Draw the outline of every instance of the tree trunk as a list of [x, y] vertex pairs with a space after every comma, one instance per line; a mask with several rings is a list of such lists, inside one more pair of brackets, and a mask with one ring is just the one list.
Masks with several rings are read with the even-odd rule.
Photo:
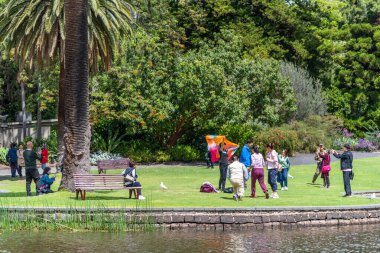
[[185, 120], [182, 119], [178, 121], [174, 128], [174, 129], [167, 142], [166, 147], [169, 148], [173, 147], [177, 142], [179, 138], [183, 136], [184, 132]]
[[[63, 163], [64, 152], [65, 148], [64, 142], [65, 120], [65, 104], [64, 97], [65, 99], [64, 92], [65, 72], [65, 68], [63, 59], [61, 59], [60, 64], [60, 70], [59, 89], [58, 110], [58, 131], [57, 135], [58, 141], [58, 151], [57, 158], [58, 162], [62, 162]], [[62, 50], [61, 53], [63, 53]], [[62, 166], [62, 164], [59, 165]]]
[[25, 84], [22, 80], [20, 84], [21, 88], [21, 94], [22, 112], [22, 138], [20, 139], [24, 140], [26, 136], [26, 107], [25, 90]]
[[89, 173], [90, 168], [89, 163], [89, 158], [91, 134], [89, 120], [89, 99], [88, 76], [89, 72], [88, 67], [88, 27], [87, 18], [88, 0], [64, 0], [65, 24], [65, 33], [66, 37], [65, 44], [65, 55], [64, 59], [65, 69], [64, 99], [65, 103], [65, 123], [64, 140], [65, 148], [64, 167], [61, 188], [67, 189], [73, 191], [74, 189], [73, 174], [80, 173]]
[[38, 89], [37, 94], [38, 92], [37, 109], [37, 139], [41, 139], [42, 137], [41, 123], [42, 119], [41, 110], [41, 80], [39, 80], [38, 85]]

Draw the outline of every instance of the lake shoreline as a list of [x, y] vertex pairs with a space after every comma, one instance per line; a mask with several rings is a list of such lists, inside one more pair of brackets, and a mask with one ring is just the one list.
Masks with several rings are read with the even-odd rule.
[[[92, 227], [91, 222], [101, 223], [106, 231], [123, 230], [139, 230], [161, 228], [172, 230], [184, 230], [188, 229], [205, 230], [227, 230], [273, 227], [271, 228], [294, 227], [339, 226], [373, 224], [380, 224], [380, 204], [359, 206], [293, 207], [268, 207], [246, 208], [92, 208], [29, 207], [7, 207], [0, 208], [3, 217], [9, 217], [9, 225], [16, 220], [20, 221], [28, 217], [37, 220], [42, 218], [48, 227], [57, 229], [70, 230], [72, 225], [75, 231], [76, 225], [85, 230], [98, 230], [98, 225]], [[57, 223], [53, 226], [49, 226], [49, 223]], [[17, 230], [23, 230], [22, 224]], [[112, 223], [126, 223], [124, 224], [110, 224]], [[67, 225], [64, 221], [70, 221]], [[83, 226], [82, 222], [88, 224]]]

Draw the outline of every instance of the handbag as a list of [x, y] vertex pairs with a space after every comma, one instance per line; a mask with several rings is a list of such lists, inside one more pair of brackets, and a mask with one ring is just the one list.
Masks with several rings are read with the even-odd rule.
[[326, 165], [322, 167], [322, 173], [326, 174], [327, 173], [331, 170], [331, 166], [330, 165]]
[[125, 181], [128, 182], [134, 182], [135, 181], [134, 177], [133, 177], [129, 175], [125, 175]]
[[279, 173], [280, 172], [282, 171], [282, 166], [279, 162], [277, 168]]

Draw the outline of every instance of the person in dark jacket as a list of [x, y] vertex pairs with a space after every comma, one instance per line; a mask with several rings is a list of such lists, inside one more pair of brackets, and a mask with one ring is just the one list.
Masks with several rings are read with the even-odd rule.
[[52, 189], [51, 191], [51, 186], [54, 182], [55, 181], [55, 177], [54, 176], [50, 178], [49, 175], [51, 171], [51, 168], [49, 167], [45, 167], [43, 171], [43, 174], [41, 178], [40, 179], [40, 192], [43, 193], [53, 193]]
[[332, 150], [333, 155], [337, 158], [340, 159], [340, 163], [341, 169], [343, 173], [343, 180], [344, 184], [345, 194], [343, 197], [352, 197], [351, 187], [350, 182], [352, 175], [352, 171], [353, 167], [352, 165], [353, 159], [353, 155], [351, 151], [350, 152], [351, 148], [349, 144], [345, 144], [343, 148], [343, 153], [341, 154], [338, 153], [334, 150]]
[[223, 141], [219, 146], [219, 153], [220, 157], [219, 162], [220, 173], [219, 186], [218, 190], [224, 191], [225, 190], [225, 186], [227, 175], [227, 171], [229, 163], [228, 160], [228, 148], [227, 150], [226, 145]]
[[31, 141], [27, 142], [27, 148], [23, 153], [25, 165], [26, 181], [26, 186], [27, 196], [32, 196], [31, 191], [31, 183], [32, 179], [35, 182], [36, 186], [36, 194], [39, 195], [40, 193], [40, 186], [39, 182], [40, 178], [39, 173], [37, 169], [37, 166], [36, 161], [39, 160], [41, 161], [41, 156], [34, 151], [33, 148], [33, 144]]
[[[17, 152], [16, 143], [11, 143], [10, 148], [6, 156], [6, 158], [8, 162], [11, 169], [11, 177], [14, 178], [16, 177], [17, 165], [18, 159]], [[21, 175], [20, 176], [21, 178]]]
[[[138, 181], [137, 180], [138, 176], [136, 173], [136, 166], [135, 162], [131, 161], [130, 160], [129, 166], [130, 167], [126, 169], [121, 173], [124, 175], [125, 179], [125, 184], [124, 182], [125, 187], [140, 187], [142, 186], [140, 182]], [[142, 194], [142, 193], [141, 189], [137, 189], [137, 196], [139, 200], [145, 200], [145, 198]]]

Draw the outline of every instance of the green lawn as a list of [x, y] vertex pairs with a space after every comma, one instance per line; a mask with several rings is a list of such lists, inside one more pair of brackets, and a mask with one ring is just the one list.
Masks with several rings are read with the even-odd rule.
[[[360, 197], [342, 198], [343, 186], [342, 174], [338, 168], [339, 163], [333, 163], [331, 175], [331, 189], [320, 188], [323, 179], [318, 179], [317, 185], [311, 185], [310, 181], [315, 170], [315, 165], [309, 165], [295, 166], [291, 168], [291, 173], [295, 178], [289, 180], [289, 191], [279, 191], [280, 199], [265, 199], [260, 187], [258, 191], [258, 199], [245, 198], [239, 203], [232, 200], [232, 194], [219, 193], [215, 194], [200, 193], [199, 188], [204, 181], [209, 181], [217, 186], [219, 175], [219, 168], [211, 170], [200, 166], [166, 166], [146, 167], [142, 166], [138, 169], [139, 179], [143, 186], [143, 194], [148, 199], [144, 201], [139, 201], [127, 199], [127, 191], [109, 191], [89, 192], [87, 201], [76, 200], [74, 193], [62, 192], [29, 198], [25, 197], [25, 180], [13, 180], [7, 179], [0, 181], [0, 189], [12, 190], [12, 193], [0, 194], [0, 206], [32, 206], [93, 207], [134, 207], [138, 205], [145, 207], [234, 207], [293, 206], [316, 206], [378, 204], [380, 200], [373, 200]], [[367, 190], [380, 190], [379, 174], [380, 170], [380, 157], [354, 160], [355, 178], [352, 182], [352, 191]], [[160, 190], [159, 185], [162, 180], [169, 189], [165, 191]], [[247, 189], [246, 196], [251, 195]], [[52, 189], [56, 190], [57, 184]]]

